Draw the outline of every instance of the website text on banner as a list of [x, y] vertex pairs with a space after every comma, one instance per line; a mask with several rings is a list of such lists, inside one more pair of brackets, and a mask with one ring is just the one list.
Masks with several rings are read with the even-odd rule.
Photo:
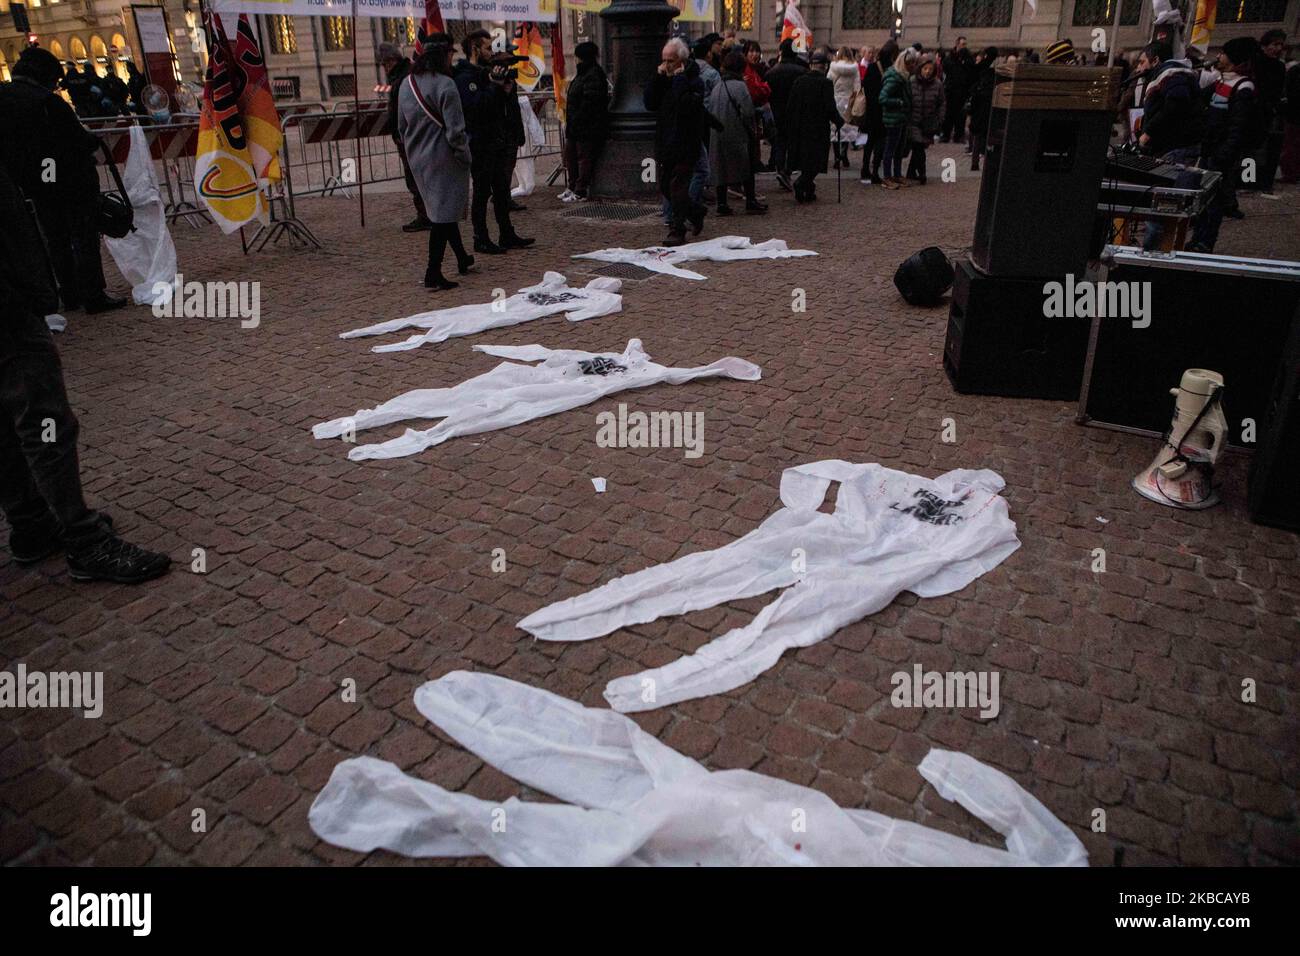
[[[559, 0], [440, 0], [439, 4], [444, 20], [500, 20], [552, 22], [556, 20]], [[208, 0], [206, 7], [218, 14], [237, 13], [303, 16], [350, 16], [354, 11], [354, 0]], [[420, 20], [425, 17], [425, 0], [355, 0], [355, 16], [360, 17], [394, 17], [407, 16]]]

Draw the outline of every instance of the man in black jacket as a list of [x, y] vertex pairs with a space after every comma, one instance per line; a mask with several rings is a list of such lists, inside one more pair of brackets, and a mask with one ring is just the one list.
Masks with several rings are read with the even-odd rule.
[[19, 564], [34, 563], [66, 549], [69, 571], [74, 579], [137, 583], [165, 573], [171, 561], [166, 555], [145, 551], [115, 536], [110, 518], [86, 507], [81, 484], [77, 451], [78, 421], [68, 404], [59, 356], [43, 316], [56, 310], [58, 300], [37, 227], [14, 180], [0, 164], [0, 305], [0, 505], [10, 525], [9, 545], [12, 558]]
[[586, 199], [597, 159], [604, 143], [607, 131], [609, 92], [606, 74], [598, 62], [598, 49], [595, 43], [587, 41], [577, 45], [574, 51], [578, 64], [575, 78], [571, 81], [567, 92], [565, 138], [565, 164], [567, 169], [569, 189], [559, 197], [566, 202]]
[[787, 158], [789, 146], [781, 131], [784, 120], [785, 108], [792, 88], [796, 80], [807, 72], [807, 67], [794, 51], [792, 39], [787, 38], [780, 45], [779, 61], [767, 71], [765, 78], [771, 90], [770, 102], [775, 130], [775, 140], [772, 151], [771, 164], [776, 171], [778, 180], [784, 189], [791, 190]]
[[412, 62], [401, 53], [396, 44], [385, 42], [378, 47], [377, 59], [385, 71], [387, 83], [389, 87], [387, 101], [387, 123], [402, 166], [406, 186], [412, 197], [416, 215], [412, 221], [402, 226], [402, 231], [410, 233], [429, 230], [431, 226], [417, 185], [412, 175], [398, 128], [398, 99], [402, 85], [411, 71]]
[[[518, 122], [522, 133], [522, 123], [518, 109], [515, 84], [508, 65], [492, 62], [491, 39], [486, 30], [476, 30], [461, 42], [466, 59], [457, 64], [453, 75], [461, 99], [471, 151], [471, 175], [473, 191], [471, 209], [475, 252], [500, 255], [509, 249], [530, 246], [536, 240], [518, 236], [510, 220], [511, 182], [516, 146], [513, 125]], [[499, 233], [498, 242], [494, 243], [489, 236], [486, 216], [489, 197], [492, 202]]]
[[1146, 47], [1139, 56], [1137, 68], [1143, 75], [1141, 132], [1138, 143], [1144, 152], [1177, 164], [1195, 164], [1206, 130], [1205, 111], [1197, 74], [1188, 61], [1170, 59], [1168, 45], [1154, 41]]
[[972, 161], [971, 171], [979, 171], [981, 158], [987, 141], [988, 129], [992, 108], [993, 93], [996, 79], [994, 72], [994, 64], [999, 55], [998, 48], [990, 46], [981, 51], [976, 57], [969, 101], [970, 134]]
[[1264, 33], [1259, 40], [1259, 53], [1254, 62], [1253, 79], [1257, 87], [1265, 131], [1265, 140], [1256, 153], [1257, 165], [1257, 177], [1253, 187], [1266, 196], [1273, 196], [1273, 185], [1280, 159], [1284, 137], [1283, 102], [1285, 94], [1286, 66], [1282, 56], [1286, 41], [1286, 31], [1274, 29]]
[[788, 144], [787, 163], [791, 172], [799, 171], [800, 175], [794, 186], [796, 202], [810, 202], [816, 200], [815, 177], [827, 171], [827, 154], [831, 144], [829, 128], [833, 124], [837, 130], [845, 123], [835, 104], [833, 83], [827, 75], [830, 57], [820, 49], [810, 57], [810, 69], [793, 83], [784, 112], [785, 121], [780, 133]]
[[64, 309], [71, 310], [84, 307], [89, 314], [122, 307], [127, 300], [106, 296], [96, 216], [99, 192], [95, 155], [100, 141], [84, 128], [68, 104], [54, 92], [64, 72], [54, 55], [38, 47], [29, 47], [21, 53], [12, 71], [13, 82], [0, 86], [0, 163], [35, 206], [41, 226], [53, 257]]
[[662, 50], [662, 62], [644, 90], [643, 99], [646, 109], [656, 114], [655, 160], [657, 177], [661, 192], [670, 203], [670, 231], [663, 245], [675, 246], [684, 244], [686, 223], [691, 222], [695, 236], [702, 231], [706, 207], [690, 198], [690, 181], [702, 150], [707, 126], [722, 130], [722, 124], [708, 112], [704, 105], [704, 86], [686, 43], [679, 38], [671, 38]]
[[966, 37], [957, 37], [955, 47], [942, 59], [943, 82], [945, 101], [945, 112], [941, 129], [941, 142], [964, 142], [965, 122], [964, 106], [969, 94], [974, 68], [973, 59], [967, 45]]

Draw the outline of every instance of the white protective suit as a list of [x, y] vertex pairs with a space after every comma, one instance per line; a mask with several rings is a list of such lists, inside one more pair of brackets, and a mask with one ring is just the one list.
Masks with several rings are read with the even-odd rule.
[[[177, 271], [177, 254], [168, 228], [164, 206], [148, 144], [142, 127], [134, 126], [130, 130], [130, 144], [128, 156], [122, 175], [123, 185], [134, 211], [134, 231], [119, 239], [104, 237], [105, 245], [125, 279], [132, 284], [132, 298], [135, 304], [160, 305], [172, 301]], [[155, 294], [155, 286], [162, 283], [166, 290]]]
[[704, 275], [678, 267], [677, 263], [706, 260], [722, 262], [816, 256], [814, 250], [788, 249], [786, 241], [775, 239], [753, 244], [749, 238], [737, 236], [723, 236], [711, 240], [689, 243], [676, 247], [648, 247], [639, 249], [609, 248], [572, 256], [572, 258], [593, 259], [606, 262], [635, 264], [653, 272], [694, 280], [706, 280]]
[[534, 191], [536, 183], [535, 168], [535, 157], [537, 149], [546, 146], [545, 132], [527, 96], [520, 94], [518, 99], [525, 137], [525, 143], [519, 147], [514, 171], [520, 185], [511, 188], [511, 199], [526, 197]]
[[[761, 368], [737, 357], [725, 357], [705, 366], [690, 368], [666, 367], [653, 362], [635, 337], [621, 354], [549, 349], [539, 345], [517, 346], [473, 346], [475, 351], [518, 361], [501, 363], [490, 371], [449, 388], [411, 390], [373, 409], [361, 409], [354, 415], [315, 425], [312, 432], [316, 438], [328, 438], [413, 418], [444, 418], [437, 426], [420, 432], [408, 428], [402, 436], [382, 443], [355, 447], [347, 453], [350, 459], [394, 458], [414, 454], [456, 436], [492, 431], [589, 404], [610, 394], [660, 383], [681, 384], [697, 378], [721, 376], [754, 382], [761, 377]], [[599, 373], [585, 372], [579, 363], [614, 362], [616, 367]]]
[[516, 325], [564, 312], [569, 321], [576, 322], [620, 312], [622, 307], [621, 280], [605, 277], [594, 279], [583, 288], [569, 287], [565, 276], [548, 270], [539, 284], [521, 289], [509, 298], [430, 311], [342, 333], [338, 336], [345, 339], [385, 334], [409, 328], [422, 328], [428, 331], [396, 343], [372, 347], [373, 353], [415, 349], [426, 343], [434, 343], [491, 329]]
[[393, 763], [365, 757], [341, 761], [309, 810], [309, 823], [320, 839], [361, 853], [382, 848], [413, 857], [487, 856], [504, 865], [585, 866], [616, 865], [772, 865], [911, 866], [1086, 865], [1088, 855], [1077, 837], [1041, 803], [1006, 775], [961, 753], [932, 749], [917, 769], [944, 799], [955, 801], [1007, 838], [1005, 850], [977, 844], [947, 833], [866, 810], [841, 808], [819, 791], [746, 770], [711, 771], [660, 742], [628, 718], [608, 710], [590, 708], [542, 690], [484, 673], [454, 672], [417, 689], [414, 702], [422, 714], [461, 745], [504, 774], [564, 802], [486, 801], [405, 775]]
[[[903, 589], [927, 598], [958, 591], [1013, 553], [1020, 545], [1005, 500], [996, 493], [1005, 486], [1000, 476], [989, 470], [953, 470], [931, 480], [878, 465], [825, 460], [785, 469], [779, 493], [784, 506], [749, 534], [721, 548], [696, 553], [613, 580], [596, 590], [543, 608], [523, 619], [519, 626], [542, 640], [585, 641], [630, 626], [788, 587], [749, 623], [666, 665], [610, 681], [603, 694], [614, 709], [625, 712], [647, 710], [744, 686], [775, 663], [787, 648], [810, 646], [888, 605]], [[831, 482], [840, 482], [834, 513], [818, 512]]]

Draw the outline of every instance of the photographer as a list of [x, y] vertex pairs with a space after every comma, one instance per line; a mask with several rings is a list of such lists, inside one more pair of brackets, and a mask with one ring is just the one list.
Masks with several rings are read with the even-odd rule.
[[[472, 158], [471, 177], [473, 188], [471, 215], [474, 234], [474, 251], [486, 254], [501, 254], [510, 249], [530, 246], [535, 240], [518, 236], [510, 220], [510, 189], [517, 142], [513, 127], [521, 123], [518, 112], [515, 63], [518, 59], [510, 54], [492, 55], [490, 34], [480, 29], [469, 34], [461, 43], [466, 59], [456, 66], [454, 78], [461, 100]], [[500, 239], [494, 244], [488, 232], [486, 213], [488, 198], [491, 198]]]

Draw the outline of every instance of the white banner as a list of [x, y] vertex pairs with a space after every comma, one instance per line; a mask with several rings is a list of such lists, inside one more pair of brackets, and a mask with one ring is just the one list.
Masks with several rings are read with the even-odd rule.
[[[438, 0], [444, 21], [457, 20], [494, 20], [555, 22], [560, 0]], [[252, 14], [306, 16], [350, 16], [353, 12], [354, 0], [208, 0], [207, 6], [216, 14]], [[356, 17], [411, 17], [421, 21], [425, 12], [424, 0], [355, 0]]]

